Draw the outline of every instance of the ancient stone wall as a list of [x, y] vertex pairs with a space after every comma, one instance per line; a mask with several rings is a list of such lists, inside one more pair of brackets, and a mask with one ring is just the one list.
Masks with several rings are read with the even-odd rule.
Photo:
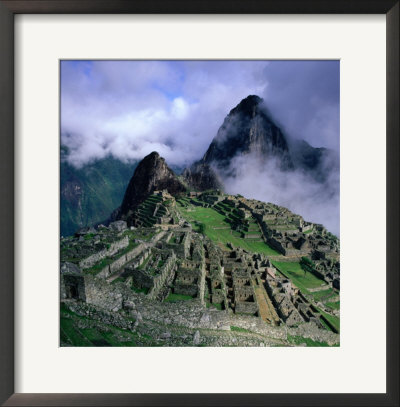
[[123, 296], [121, 292], [121, 288], [116, 286], [111, 285], [106, 282], [105, 281], [89, 275], [84, 276], [85, 282], [85, 288], [86, 302], [107, 310], [110, 311], [116, 312], [122, 308], [123, 300]]
[[91, 267], [106, 257], [110, 257], [117, 253], [120, 250], [128, 246], [129, 244], [129, 239], [126, 235], [125, 237], [121, 239], [110, 244], [109, 248], [93, 254], [84, 259], [79, 262], [79, 268], [86, 269]]
[[[97, 277], [106, 278], [120, 269], [127, 263], [140, 254], [147, 246], [143, 243], [116, 259], [115, 261], [110, 264], [105, 266], [101, 271], [97, 273]], [[146, 259], [142, 257], [138, 259], [139, 265]], [[147, 252], [150, 250], [148, 248]]]
[[60, 291], [61, 289], [60, 296], [61, 299], [73, 299], [77, 300], [86, 301], [85, 284], [84, 276], [71, 274], [72, 275], [64, 274], [66, 275], [61, 274], [60, 279], [60, 285], [61, 283]]
[[176, 255], [172, 250], [171, 253], [167, 260], [161, 269], [159, 274], [153, 280], [153, 285], [148, 295], [149, 298], [152, 299], [156, 298], [161, 288], [163, 288], [165, 281], [170, 278], [171, 273], [175, 272], [176, 264]]

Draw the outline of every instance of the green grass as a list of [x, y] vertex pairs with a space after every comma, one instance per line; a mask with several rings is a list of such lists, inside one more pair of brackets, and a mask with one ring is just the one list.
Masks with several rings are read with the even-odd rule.
[[[78, 347], [105, 346], [135, 346], [135, 343], [132, 338], [132, 334], [118, 328], [107, 325], [105, 325], [107, 332], [103, 330], [101, 332], [94, 328], [86, 328], [82, 329], [78, 328], [78, 321], [88, 320], [88, 318], [82, 317], [75, 314], [68, 309], [62, 304], [61, 308], [60, 329], [60, 337], [62, 342]], [[124, 336], [127, 340], [122, 342], [114, 337], [114, 335]]]
[[138, 268], [139, 269], [144, 269], [149, 261], [152, 257], [152, 255], [149, 255]]
[[131, 288], [134, 292], [138, 293], [142, 293], [146, 294], [148, 293], [150, 289], [148, 288], [138, 288], [134, 286], [131, 287]]
[[329, 321], [338, 332], [340, 331], [340, 320], [338, 317], [334, 316], [331, 315], [319, 309], [318, 309], [321, 314], [322, 315]]
[[223, 308], [221, 303], [210, 303], [206, 304], [209, 306], [207, 306], [208, 308], [212, 307], [216, 308], [218, 310], [222, 310]]
[[[96, 160], [78, 169], [69, 164], [68, 160], [62, 159], [60, 166], [60, 181], [61, 185], [60, 210], [60, 226], [61, 235], [65, 236], [72, 235], [74, 232], [82, 227], [94, 224], [108, 218], [111, 212], [121, 204], [126, 189], [137, 163], [125, 163], [110, 156], [103, 159]], [[69, 185], [78, 185], [82, 194], [70, 193], [64, 191], [70, 191], [70, 188], [64, 188]], [[68, 148], [62, 145], [61, 150], [63, 158], [68, 155]]]
[[86, 270], [85, 271], [94, 275], [98, 274], [103, 268], [110, 264], [114, 261], [113, 259], [106, 257], [108, 258], [103, 259], [92, 267]]
[[[273, 261], [272, 263], [288, 277], [292, 280], [295, 285], [302, 291], [309, 293], [308, 288], [315, 288], [319, 287], [325, 283], [324, 281], [318, 278], [309, 272], [304, 273], [304, 271], [301, 266], [299, 262], [283, 262]], [[317, 294], [316, 292], [312, 294]]]
[[[208, 236], [211, 240], [217, 243], [222, 243], [225, 248], [227, 242], [229, 242], [236, 246], [250, 251], [267, 255], [279, 255], [279, 253], [263, 242], [259, 242], [249, 241], [241, 237], [240, 233], [231, 229], [231, 226], [226, 217], [222, 215], [212, 208], [205, 208], [198, 206], [193, 206], [191, 212], [184, 208], [178, 208], [183, 216], [193, 222], [197, 222], [204, 225], [203, 229], [201, 232]], [[226, 229], [217, 229], [223, 227]], [[197, 231], [200, 231], [198, 226]]]
[[178, 294], [170, 293], [166, 299], [165, 300], [166, 302], [183, 301], [187, 300], [191, 300], [194, 298], [191, 296]]
[[332, 288], [328, 288], [328, 289], [315, 292], [311, 293], [315, 301], [322, 301], [324, 302], [330, 298], [328, 297], [331, 297], [335, 295], [335, 293], [333, 289]]
[[61, 316], [60, 321], [61, 340], [65, 342], [70, 343], [74, 346], [80, 347], [85, 346], [92, 346], [92, 343], [78, 330], [75, 327], [74, 320]]
[[340, 301], [336, 301], [338, 302], [329, 302], [325, 303], [326, 306], [330, 308], [335, 310], [339, 310], [340, 308]]
[[84, 240], [91, 240], [95, 235], [93, 233], [89, 233], [85, 235], [84, 236]]
[[[272, 263], [280, 270], [304, 293], [312, 295], [314, 298], [319, 296], [326, 291], [334, 293], [335, 292], [331, 289], [313, 293], [308, 290], [310, 288], [315, 288], [321, 286], [324, 282], [309, 272], [304, 273], [304, 271], [299, 263], [295, 262], [279, 262], [273, 261]], [[332, 325], [339, 333], [340, 327], [340, 319], [324, 312], [318, 308], [318, 310]]]
[[308, 347], [328, 347], [331, 346], [324, 342], [315, 341], [309, 338], [306, 338], [298, 336], [293, 336], [288, 334], [287, 338], [289, 342], [293, 344], [298, 345], [305, 343]]
[[230, 330], [232, 331], [241, 332], [247, 333], [250, 332], [252, 332], [247, 329], [235, 326], [230, 326]]

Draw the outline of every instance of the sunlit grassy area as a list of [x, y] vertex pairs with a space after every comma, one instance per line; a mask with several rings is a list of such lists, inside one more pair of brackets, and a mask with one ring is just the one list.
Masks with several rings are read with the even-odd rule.
[[332, 309], [339, 310], [340, 308], [340, 301], [336, 301], [338, 302], [327, 302], [325, 305]]
[[316, 288], [326, 283], [324, 281], [318, 278], [309, 272], [304, 272], [301, 266], [298, 262], [283, 262], [273, 261], [272, 263], [280, 270], [289, 277], [298, 288], [303, 291], [303, 290], [307, 293], [309, 292], [308, 289]]
[[[309, 289], [317, 288], [326, 283], [309, 272], [305, 273], [300, 264], [296, 262], [279, 262], [273, 261], [272, 263], [288, 277], [302, 292], [313, 296], [315, 302], [322, 300], [327, 297], [332, 296], [336, 294], [332, 288], [328, 288], [324, 290], [313, 292], [309, 291]], [[326, 313], [319, 309], [322, 315], [339, 331], [340, 329], [340, 319], [327, 313]], [[334, 309], [339, 309], [340, 303], [329, 303], [336, 305], [330, 307]], [[337, 305], [338, 308], [333, 308]]]
[[338, 332], [340, 331], [340, 319], [337, 317], [329, 314], [321, 310], [319, 310], [324, 317], [335, 327]]
[[253, 241], [242, 238], [240, 233], [232, 230], [230, 225], [225, 216], [221, 214], [212, 208], [206, 208], [198, 206], [192, 206], [188, 208], [177, 206], [183, 216], [190, 221], [205, 225], [202, 229], [203, 233], [216, 243], [221, 243], [225, 246], [229, 242], [238, 247], [251, 251], [268, 255], [280, 255], [279, 253], [270, 247], [263, 241]]

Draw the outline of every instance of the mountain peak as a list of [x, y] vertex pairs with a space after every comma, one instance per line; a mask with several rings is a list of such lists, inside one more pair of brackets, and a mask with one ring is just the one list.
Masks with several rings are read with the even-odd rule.
[[159, 153], [155, 151], [152, 152], [143, 158], [143, 160], [154, 160], [162, 158], [161, 159], [163, 158], [161, 157], [160, 157]]
[[230, 111], [229, 115], [234, 114], [240, 113], [249, 116], [254, 116], [258, 111], [258, 107], [263, 101], [263, 99], [256, 95], [250, 95], [243, 99], [242, 99], [240, 103]]
[[119, 217], [129, 222], [129, 214], [148, 197], [152, 193], [157, 190], [166, 190], [173, 195], [185, 192], [186, 188], [169, 167], [159, 153], [154, 151], [142, 159], [138, 165], [132, 177], [126, 190], [124, 198], [119, 213]]
[[292, 168], [292, 163], [289, 154], [287, 141], [279, 127], [275, 124], [262, 106], [263, 99], [256, 95], [250, 95], [244, 99], [234, 108], [229, 113], [222, 124], [204, 156], [203, 161], [222, 170], [227, 169], [233, 158], [237, 156], [251, 153], [255, 156], [265, 160], [276, 158], [280, 161], [282, 168]]

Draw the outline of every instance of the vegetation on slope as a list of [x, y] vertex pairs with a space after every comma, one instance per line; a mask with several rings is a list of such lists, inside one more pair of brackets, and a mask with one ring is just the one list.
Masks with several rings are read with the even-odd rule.
[[232, 230], [231, 225], [227, 217], [218, 212], [212, 207], [207, 208], [199, 206], [186, 207], [183, 205], [178, 205], [177, 208], [186, 219], [193, 222], [196, 230], [208, 236], [213, 241], [217, 243], [221, 243], [225, 246], [227, 243], [231, 243], [236, 246], [250, 251], [267, 255], [279, 255], [279, 253], [270, 247], [263, 241], [258, 241], [242, 238], [241, 233], [235, 230]]
[[113, 211], [121, 204], [126, 189], [137, 163], [124, 163], [112, 157], [106, 157], [106, 158], [95, 161], [78, 169], [72, 166], [66, 161], [62, 159], [60, 167], [60, 191], [61, 195], [60, 204], [60, 232], [62, 236], [67, 236], [72, 234], [80, 228], [94, 224], [103, 221], [108, 218]]

